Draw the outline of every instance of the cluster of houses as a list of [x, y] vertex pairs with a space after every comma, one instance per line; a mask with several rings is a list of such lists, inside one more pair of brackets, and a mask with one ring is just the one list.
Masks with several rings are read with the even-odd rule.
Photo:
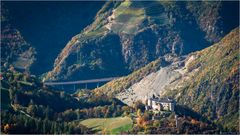
[[163, 111], [169, 111], [174, 112], [175, 102], [175, 101], [169, 98], [160, 98], [153, 96], [150, 98], [146, 98], [145, 103], [145, 109], [148, 110], [152, 110], [152, 111], [157, 113]]

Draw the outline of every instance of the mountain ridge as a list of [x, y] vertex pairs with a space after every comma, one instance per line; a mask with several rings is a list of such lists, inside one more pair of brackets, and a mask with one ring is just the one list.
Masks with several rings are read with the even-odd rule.
[[[189, 2], [160, 2], [156, 1], [150, 2], [138, 2], [130, 1], [116, 2], [108, 1], [98, 13], [94, 22], [87, 27], [78, 35], [74, 36], [62, 51], [60, 55], [56, 58], [53, 70], [46, 74], [45, 79], [54, 81], [59, 80], [73, 80], [78, 78], [85, 79], [110, 76], [118, 76], [125, 75], [133, 71], [166, 54], [171, 53], [178, 55], [182, 55], [203, 48], [220, 39], [226, 30], [222, 28], [221, 24], [222, 22], [220, 14], [221, 6], [225, 4], [224, 2], [199, 2], [195, 3]], [[195, 33], [194, 37], [189, 33]], [[196, 11], [194, 8], [200, 9]], [[115, 63], [114, 65], [110, 63]]]
[[[146, 97], [150, 97], [152, 95], [163, 97], [170, 97], [175, 99], [179, 104], [186, 105], [196, 111], [212, 120], [216, 120], [224, 125], [225, 128], [229, 128], [233, 130], [238, 130], [238, 119], [233, 119], [238, 116], [238, 112], [239, 88], [238, 77], [239, 79], [239, 57], [238, 53], [239, 47], [239, 27], [233, 30], [217, 43], [205, 49], [192, 53], [187, 56], [178, 59], [174, 62], [162, 67], [155, 71], [151, 72], [146, 76], [140, 76], [141, 79], [129, 85], [122, 86], [119, 84], [126, 84], [126, 82], [131, 83], [130, 76], [110, 82], [103, 86], [94, 90], [94, 93], [99, 94], [103, 93], [117, 98], [130, 106], [135, 102], [139, 100], [144, 101]], [[232, 125], [226, 120], [231, 118]], [[135, 71], [137, 72], [132, 74], [137, 77], [136, 73], [141, 71]], [[116, 85], [119, 87], [112, 87]]]

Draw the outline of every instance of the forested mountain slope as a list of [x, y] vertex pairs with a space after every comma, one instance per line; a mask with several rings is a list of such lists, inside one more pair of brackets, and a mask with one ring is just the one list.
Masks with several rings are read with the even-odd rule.
[[104, 117], [105, 118], [112, 117], [116, 117], [122, 115], [124, 111], [130, 108], [124, 104], [120, 101], [115, 98], [112, 98], [105, 96], [96, 97], [96, 96], [86, 91], [83, 95], [79, 96], [75, 95], [71, 95], [62, 91], [49, 87], [43, 85], [37, 77], [26, 73], [21, 73], [17, 71], [12, 68], [8, 69], [3, 68], [1, 69], [5, 71], [1, 75], [1, 132], [8, 134], [15, 134], [20, 133], [24, 134], [31, 133], [31, 134], [38, 133], [45, 133], [58, 134], [63, 133], [72, 134], [95, 133], [95, 131], [84, 126], [79, 123], [83, 119]]
[[[8, 22], [2, 23], [2, 30], [6, 31], [5, 26], [10, 24], [12, 28], [16, 29], [26, 42], [30, 44], [34, 48], [36, 53], [34, 63], [30, 67], [30, 72], [36, 75], [40, 75], [47, 72], [53, 68], [53, 64], [55, 59], [60, 52], [64, 47], [67, 42], [71, 39], [71, 37], [77, 34], [88, 25], [93, 22], [95, 15], [105, 2], [103, 1], [54, 1], [56, 2], [48, 1], [1, 1], [1, 10], [7, 10], [9, 14], [5, 14], [5, 12], [0, 12], [4, 14], [5, 18], [8, 18]], [[12, 30], [7, 33], [14, 35], [14, 31]], [[2, 31], [2, 35], [6, 35], [6, 32]], [[10, 53], [7, 49], [4, 53]], [[24, 47], [19, 46], [19, 50]], [[14, 42], [9, 40], [7, 42]], [[4, 38], [3, 42], [6, 42]]]
[[[161, 67], [156, 71], [150, 70], [146, 67], [152, 67], [152, 64], [150, 64], [132, 74], [109, 83], [93, 91], [97, 94], [106, 94], [117, 97], [121, 100], [129, 105], [131, 105], [138, 100], [145, 100], [145, 98], [153, 95], [163, 97], [170, 97], [175, 99], [178, 104], [185, 105], [197, 112], [210, 119], [211, 120], [215, 120], [220, 123], [225, 127], [234, 130], [238, 130], [238, 126], [239, 118], [238, 120], [239, 96], [239, 28], [236, 28], [217, 43], [207, 48], [182, 57], [172, 57], [169, 59], [165, 59], [172, 61], [166, 66]], [[134, 78], [142, 78], [136, 82]], [[147, 72], [149, 74], [140, 74]], [[152, 63], [155, 63], [160, 60], [158, 60]]]
[[9, 15], [8, 10], [3, 7], [2, 9], [1, 7], [1, 67], [3, 66], [7, 67], [12, 66], [19, 70], [24, 71], [29, 71], [32, 65], [35, 60], [36, 54], [35, 48], [30, 45], [23, 37], [18, 29], [15, 28], [9, 21]]
[[[222, 36], [238, 25], [237, 21], [232, 22], [231, 19], [232, 19], [237, 20], [238, 14], [232, 14], [233, 13], [237, 13], [238, 7], [236, 6], [238, 2], [209, 2], [205, 1], [193, 2], [180, 2], [150, 1], [146, 2], [125, 0], [127, 1], [108, 1], [97, 14], [93, 23], [87, 27], [79, 34], [73, 37], [55, 60], [54, 68], [45, 77], [46, 80], [73, 80], [91, 78], [97, 78], [109, 76], [121, 76], [140, 68], [143, 66], [156, 59], [167, 54], [182, 55], [204, 48], [219, 40]], [[228, 18], [230, 12], [232, 18]]]

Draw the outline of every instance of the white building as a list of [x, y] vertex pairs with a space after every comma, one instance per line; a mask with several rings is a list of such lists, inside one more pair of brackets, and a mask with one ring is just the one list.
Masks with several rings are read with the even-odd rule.
[[175, 101], [168, 98], [164, 99], [156, 98], [148, 98], [150, 99], [146, 99], [146, 107], [145, 105], [146, 110], [161, 111], [174, 111]]

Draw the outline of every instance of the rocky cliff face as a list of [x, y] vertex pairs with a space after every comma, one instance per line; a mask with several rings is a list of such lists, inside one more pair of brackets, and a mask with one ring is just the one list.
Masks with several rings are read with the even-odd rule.
[[[55, 60], [54, 67], [45, 77], [46, 80], [70, 80], [92, 78], [107, 76], [121, 76], [133, 71], [166, 54], [183, 55], [206, 47], [220, 39], [224, 33], [226, 33], [233, 24], [227, 29], [221, 24], [224, 22], [225, 26], [229, 26], [231, 20], [223, 19], [226, 14], [222, 14], [222, 10], [226, 2], [165, 2], [153, 1], [149, 2], [129, 1], [127, 0], [122, 2], [118, 1], [116, 2], [112, 1], [106, 2], [106, 3], [96, 16], [95, 21], [72, 39], [66, 46]], [[235, 8], [229, 8], [228, 10], [235, 10]], [[233, 25], [238, 25], [237, 23]]]
[[31, 66], [35, 60], [35, 57], [36, 53], [35, 48], [31, 47], [31, 45], [25, 41], [20, 32], [9, 23], [8, 12], [9, 11], [4, 8], [2, 8], [1, 11], [1, 67], [3, 67], [7, 68], [11, 65], [17, 69], [23, 71], [27, 71], [28, 73], [31, 67]]
[[[137, 82], [129, 86], [123, 86], [117, 90], [115, 85], [124, 84], [126, 80], [131, 81], [130, 75], [124, 78], [126, 79], [121, 78], [112, 82], [107, 83], [106, 85], [93, 91], [97, 94], [103, 93], [108, 95], [115, 96], [130, 106], [137, 100], [145, 100], [145, 98], [153, 95], [161, 97], [170, 97], [176, 99], [178, 104], [185, 105], [197, 112], [210, 119], [219, 122], [229, 129], [238, 130], [239, 86], [239, 34], [239, 28], [236, 28], [226, 36], [219, 42], [201, 51], [198, 51], [182, 57], [168, 57], [162, 58], [166, 61], [169, 61], [169, 65], [161, 67], [156, 71], [150, 73]], [[137, 76], [135, 72], [135, 77]]]

